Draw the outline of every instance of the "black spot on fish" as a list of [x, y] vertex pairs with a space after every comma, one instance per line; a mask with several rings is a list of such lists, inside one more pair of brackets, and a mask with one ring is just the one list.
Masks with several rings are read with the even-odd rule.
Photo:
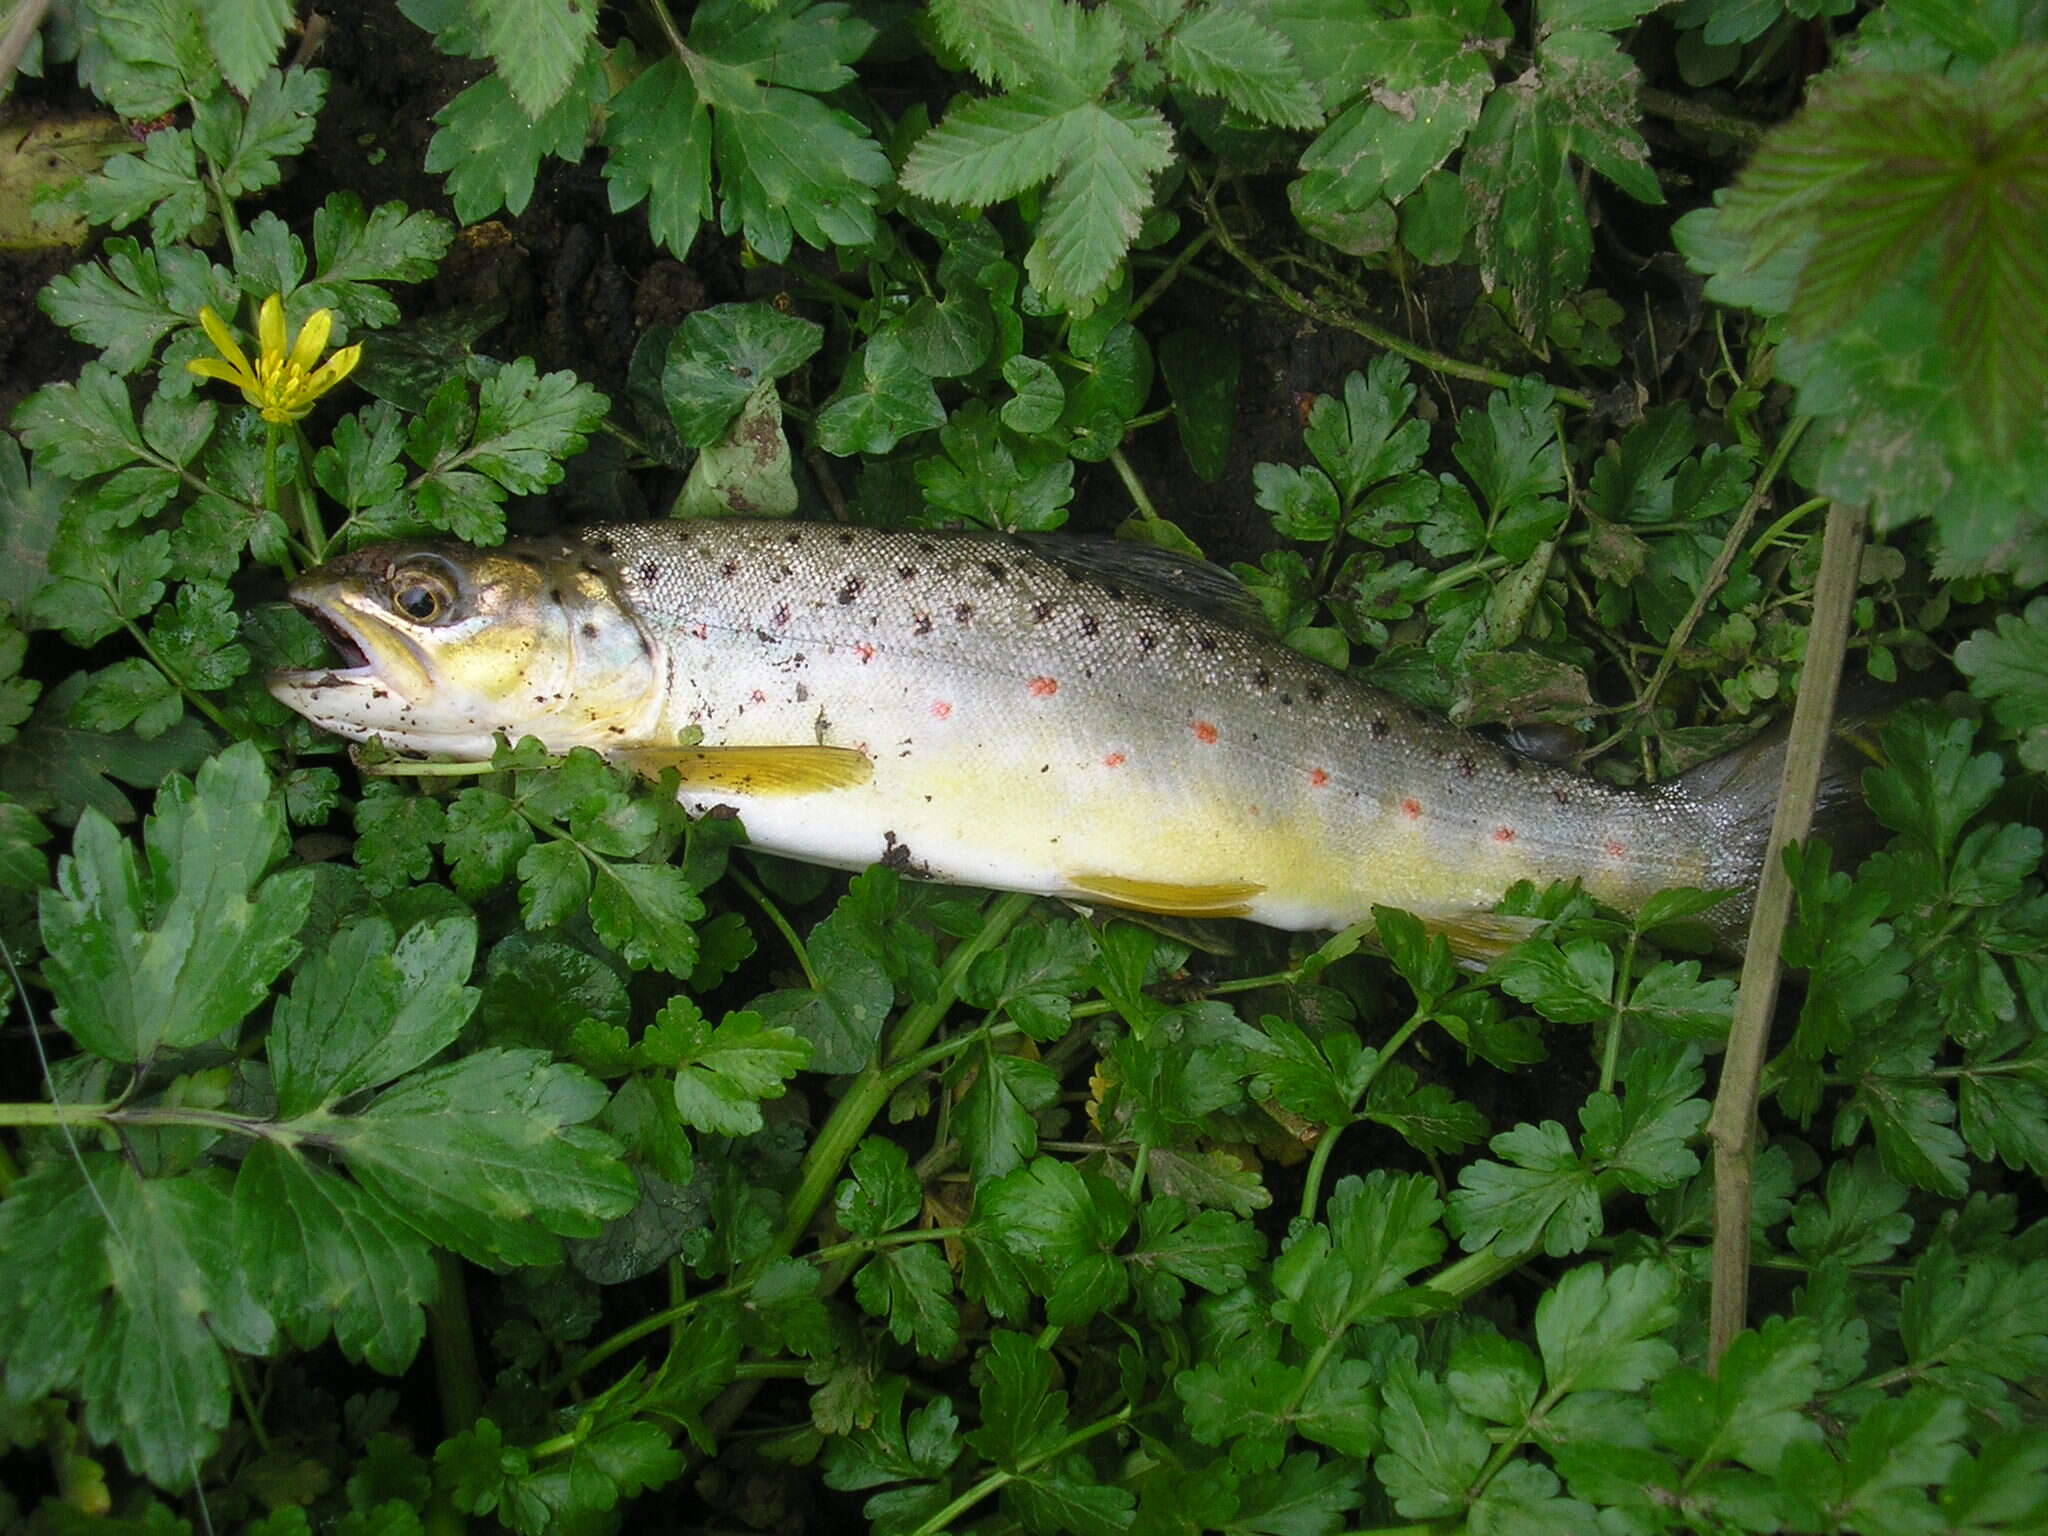
[[1099, 633], [1100, 627], [1099, 617], [1093, 614], [1082, 614], [1079, 623], [1080, 632], [1085, 636], [1093, 637]]
[[1557, 806], [1563, 808], [1570, 804], [1570, 796], [1567, 790], [1562, 787], [1557, 787], [1552, 790], [1552, 796]]
[[1049, 601], [1041, 601], [1032, 606], [1031, 615], [1034, 622], [1043, 623], [1050, 619], [1054, 611], [1055, 605]]
[[1113, 601], [1122, 601], [1125, 595], [1123, 589], [1113, 583], [1106, 583], [1102, 585], [1102, 590], [1107, 597]]
[[1385, 717], [1376, 715], [1369, 724], [1369, 734], [1373, 740], [1378, 741], [1385, 740], [1390, 733], [1390, 727]]
[[772, 621], [776, 627], [786, 626], [790, 620], [791, 612], [789, 603], [785, 602], [778, 605], [772, 616]]
[[1262, 691], [1270, 689], [1273, 683], [1272, 675], [1269, 669], [1261, 667], [1255, 673], [1253, 677], [1253, 683], [1255, 687]]
[[991, 560], [986, 560], [980, 563], [982, 569], [993, 582], [1001, 582], [1007, 579], [1007, 569], [999, 562]]
[[1141, 630], [1136, 634], [1136, 643], [1141, 651], [1149, 653], [1155, 649], [1159, 642], [1159, 638], [1154, 632]]
[[795, 702], [802, 703], [808, 701], [810, 695], [807, 685], [800, 682], [795, 686], [794, 695]]
[[971, 603], [962, 602], [956, 604], [953, 610], [953, 615], [956, 623], [962, 626], [971, 626], [974, 614], [974, 607]]
[[557, 606], [562, 605], [565, 599], [563, 591], [558, 587], [552, 587], [549, 592], [549, 600]]
[[1279, 696], [1280, 702], [1285, 706], [1291, 707], [1295, 703], [1294, 695], [1289, 691], [1283, 691]]
[[1460, 777], [1469, 779], [1475, 776], [1477, 769], [1477, 762], [1470, 753], [1461, 752], [1455, 757], [1454, 765]]
[[864, 588], [865, 582], [858, 576], [849, 576], [837, 593], [837, 601], [842, 605], [848, 605], [855, 601]]
[[928, 540], [920, 539], [915, 542], [914, 547], [918, 553], [928, 556], [935, 552], [936, 546]]
[[656, 562], [650, 560], [642, 563], [639, 569], [639, 573], [643, 581], [651, 583], [657, 580], [659, 573], [659, 568]]
[[780, 644], [780, 638], [766, 629], [757, 628], [755, 632], [756, 638], [760, 641], [767, 644]]
[[837, 542], [843, 546], [851, 546], [854, 542], [854, 536], [850, 533], [846, 532], [842, 532], [837, 535]]
[[597, 553], [609, 557], [617, 553], [615, 541], [608, 537], [600, 537], [592, 540], [592, 547]]
[[1502, 753], [1500, 759], [1501, 765], [1504, 772], [1511, 775], [1518, 773], [1521, 769], [1522, 763], [1518, 757], [1511, 753]]
[[599, 627], [593, 622], [586, 621], [581, 626], [581, 633], [585, 639], [597, 639], [599, 632]]
[[1322, 702], [1328, 693], [1326, 687], [1319, 683], [1310, 683], [1305, 691], [1308, 702], [1313, 704]]
[[722, 577], [729, 579], [737, 575], [739, 568], [737, 561], [729, 559], [721, 563], [720, 572]]
[[933, 619], [929, 614], [921, 613], [914, 616], [913, 625], [913, 633], [920, 636], [929, 635], [933, 628]]
[[799, 544], [801, 540], [801, 533], [792, 531], [784, 535], [784, 543], [789, 546], [795, 546]]
[[912, 564], [905, 564], [898, 567], [896, 573], [900, 579], [908, 581], [914, 579], [918, 574], [918, 568]]
[[1218, 647], [1218, 643], [1212, 635], [1203, 634], [1197, 637], [1197, 646], [1203, 653], [1214, 653]]

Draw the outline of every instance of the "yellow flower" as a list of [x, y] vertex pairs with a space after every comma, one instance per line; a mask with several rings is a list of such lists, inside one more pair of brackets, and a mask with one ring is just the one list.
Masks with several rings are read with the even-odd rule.
[[268, 423], [289, 424], [307, 415], [317, 398], [343, 381], [360, 362], [360, 344], [342, 348], [316, 368], [332, 328], [333, 312], [324, 308], [313, 311], [295, 337], [288, 339], [281, 297], [275, 293], [265, 300], [259, 312], [259, 354], [253, 367], [225, 324], [208, 306], [200, 310], [199, 321], [220, 356], [190, 360], [186, 367], [195, 374], [235, 384]]

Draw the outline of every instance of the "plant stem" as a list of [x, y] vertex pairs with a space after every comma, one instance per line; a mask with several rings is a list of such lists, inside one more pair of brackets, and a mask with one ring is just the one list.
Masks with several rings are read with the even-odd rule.
[[1713, 1147], [1715, 1206], [1708, 1350], [1711, 1367], [1746, 1325], [1751, 1189], [1757, 1138], [1757, 1105], [1781, 967], [1781, 941], [1791, 912], [1792, 892], [1782, 855], [1787, 846], [1804, 838], [1811, 826], [1850, 626], [1865, 526], [1864, 510], [1835, 503], [1828, 510], [1805, 661], [1791, 727], [1778, 802], [1756, 899], [1718, 1092], [1706, 1130]]
[[[1248, 252], [1230, 234], [1217, 205], [1213, 185], [1199, 185], [1202, 209], [1219, 245], [1263, 287], [1288, 308], [1324, 324], [1347, 330], [1436, 373], [1502, 389], [1516, 381], [1513, 375], [1456, 358], [1409, 341], [1397, 333], [1346, 310], [1333, 307], [1299, 293]], [[1550, 386], [1556, 402], [1583, 410], [1592, 408], [1592, 397], [1562, 386]]]
[[[436, 1251], [438, 1294], [427, 1310], [427, 1330], [445, 1438], [467, 1430], [480, 1417], [483, 1395], [462, 1261], [444, 1248]], [[467, 1529], [465, 1517], [453, 1507], [445, 1491], [437, 1488], [428, 1502], [425, 1526], [431, 1536], [453, 1536]]]
[[761, 886], [735, 865], [728, 864], [727, 874], [761, 909], [786, 942], [805, 977], [807, 986], [814, 990], [821, 990], [822, 982], [811, 964], [805, 945], [776, 905]]
[[1125, 316], [1126, 321], [1133, 322], [1162, 295], [1181, 274], [1189, 264], [1215, 238], [1213, 229], [1206, 228], [1199, 232], [1170, 260], [1144, 292], [1133, 303]]
[[1140, 515], [1148, 522], [1157, 522], [1162, 520], [1138, 476], [1119, 447], [1111, 453], [1109, 460]]
[[1048, 1450], [1019, 1462], [1015, 1472], [996, 1471], [983, 1478], [917, 1527], [911, 1536], [934, 1536], [950, 1528], [956, 1519], [1005, 1485], [1064, 1455], [1091, 1440], [1123, 1426], [1133, 1415], [1133, 1407], [1127, 1403], [1123, 1408], [1075, 1431]]
[[835, 1183], [846, 1160], [894, 1092], [890, 1068], [923, 1048], [950, 1009], [968, 970], [979, 957], [1001, 943], [1035, 898], [1014, 892], [993, 899], [979, 931], [955, 947], [942, 968], [934, 997], [905, 1010], [876, 1058], [856, 1078], [826, 1121], [805, 1159], [775, 1239], [750, 1268], [754, 1272], [793, 1252]]
[[212, 702], [186, 685], [177, 672], [168, 665], [150, 642], [144, 632], [131, 620], [124, 619], [122, 624], [150, 662], [180, 693], [188, 704], [224, 734], [233, 739], [236, 733]]

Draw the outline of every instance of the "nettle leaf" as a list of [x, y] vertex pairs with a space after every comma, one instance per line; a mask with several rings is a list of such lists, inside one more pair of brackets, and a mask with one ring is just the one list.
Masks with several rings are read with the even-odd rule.
[[576, 0], [478, 0], [474, 7], [480, 42], [529, 118], [538, 118], [564, 96], [596, 30], [597, 8]]
[[[1974, 77], [1847, 70], [1829, 72], [1797, 119], [1773, 131], [1723, 203], [1728, 217], [1758, 251], [1810, 236], [1789, 319], [1800, 331], [1823, 336], [1863, 310], [1875, 292], [1901, 280], [1928, 282], [1937, 304], [1937, 343], [1968, 408], [1965, 419], [1996, 449], [2039, 420], [2039, 391], [2048, 374], [2048, 286], [2037, 260], [2040, 199], [2048, 193], [2048, 122], [2039, 105], [2048, 73], [2048, 47], [2018, 48]], [[1931, 248], [1931, 267], [1919, 260]]]
[[1224, 5], [1211, 5], [1188, 13], [1166, 34], [1164, 60], [1170, 74], [1199, 94], [1217, 96], [1247, 116], [1286, 128], [1307, 129], [1319, 126], [1324, 116], [1319, 95], [1306, 79], [1285, 37], [1249, 12]]
[[194, 782], [174, 777], [163, 788], [144, 830], [146, 854], [142, 859], [105, 816], [91, 810], [81, 817], [72, 852], [59, 861], [56, 890], [44, 892], [40, 912], [58, 1021], [90, 1051], [117, 1062], [144, 1062], [160, 1048], [198, 1045], [238, 1023], [267, 996], [271, 982], [298, 951], [295, 938], [311, 899], [314, 872], [303, 867], [264, 877], [284, 849], [284, 813], [256, 748], [243, 742], [203, 764]]
[[117, 1444], [135, 1471], [166, 1490], [188, 1489], [200, 1465], [218, 1447], [231, 1405], [229, 1350], [261, 1355], [272, 1349], [276, 1325], [251, 1292], [235, 1241], [226, 1170], [211, 1168], [166, 1179], [143, 1179], [132, 1162], [89, 1147], [70, 1160], [54, 1158], [28, 1171], [0, 1204], [0, 1243], [9, 1254], [36, 1254], [36, 1263], [0, 1265], [0, 1355], [6, 1356], [9, 1390], [28, 1400], [55, 1391], [74, 1391], [84, 1404], [84, 1430], [96, 1442]]
[[587, 1127], [610, 1097], [600, 1083], [535, 1051], [487, 1049], [404, 1078], [354, 1115], [315, 1112], [282, 1123], [287, 1134], [316, 1137], [344, 1160], [355, 1177], [383, 1207], [429, 1240], [486, 1266], [559, 1262], [561, 1237], [595, 1237], [605, 1221], [626, 1214], [638, 1201], [637, 1185], [612, 1139]]

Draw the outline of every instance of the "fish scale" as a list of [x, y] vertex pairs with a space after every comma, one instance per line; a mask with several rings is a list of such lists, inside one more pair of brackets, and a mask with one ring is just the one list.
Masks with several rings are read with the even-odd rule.
[[[668, 637], [665, 731], [698, 727], [707, 743], [770, 746], [794, 741], [853, 748], [874, 759], [874, 778], [828, 798], [772, 796], [735, 805], [755, 844], [855, 868], [879, 860], [945, 880], [1085, 896], [1115, 883], [1182, 891], [1259, 888], [1218, 904], [1288, 929], [1341, 926], [1380, 902], [1443, 917], [1491, 905], [1514, 880], [1578, 877], [1610, 901], [1681, 883], [1742, 883], [1754, 870], [1733, 859], [1715, 868], [1712, 808], [1679, 788], [1633, 794], [1529, 761], [1428, 717], [1245, 628], [1019, 540], [768, 524], [605, 525], [588, 531], [592, 549], [612, 552], [624, 601]], [[729, 793], [686, 794], [694, 810], [735, 802]]]
[[[413, 751], [480, 752], [495, 732], [536, 735], [557, 751], [584, 744], [646, 764], [691, 741], [681, 798], [693, 812], [736, 809], [756, 847], [847, 868], [879, 862], [932, 879], [1101, 900], [1174, 913], [1242, 915], [1291, 930], [1344, 926], [1385, 903], [1434, 919], [1470, 953], [1489, 947], [1482, 915], [1514, 881], [1574, 878], [1623, 909], [1672, 884], [1746, 888], [1755, 882], [1769, 813], [1768, 758], [1627, 791], [1522, 758], [1291, 651], [1228, 608], [1229, 578], [1158, 552], [1083, 542], [734, 520], [601, 525], [495, 552], [443, 545], [365, 549], [301, 580], [294, 595], [364, 650], [365, 667], [274, 677], [277, 695], [327, 727]], [[789, 761], [790, 775], [719, 773], [720, 754], [755, 765]], [[423, 583], [448, 601], [429, 621], [407, 616]], [[861, 770], [820, 777], [799, 765], [820, 757]]]

